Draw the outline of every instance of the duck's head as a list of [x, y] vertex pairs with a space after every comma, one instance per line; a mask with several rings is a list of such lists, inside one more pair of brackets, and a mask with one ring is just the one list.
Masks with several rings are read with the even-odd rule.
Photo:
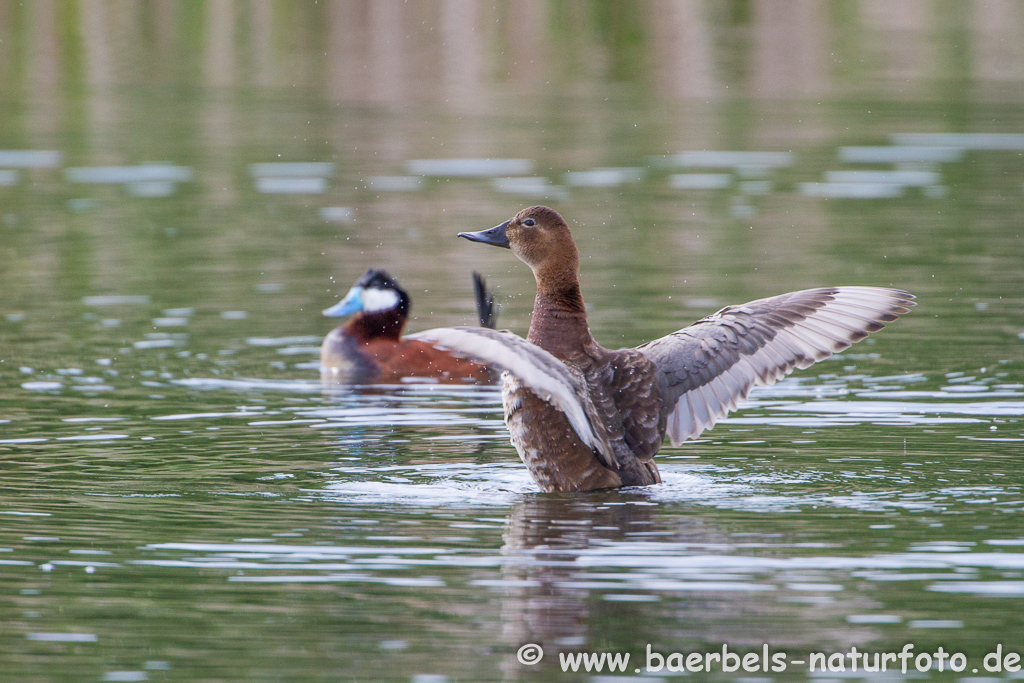
[[578, 252], [566, 222], [555, 210], [543, 206], [534, 206], [521, 211], [513, 218], [499, 225], [484, 231], [459, 233], [460, 238], [510, 249], [517, 257], [530, 266], [539, 282], [553, 278], [560, 279], [568, 277], [574, 282], [577, 278], [579, 261]]
[[410, 307], [410, 299], [406, 291], [391, 277], [383, 270], [370, 269], [358, 280], [343, 299], [335, 305], [322, 311], [323, 315], [330, 317], [341, 317], [359, 313], [365, 316], [383, 316], [404, 322], [408, 316]]

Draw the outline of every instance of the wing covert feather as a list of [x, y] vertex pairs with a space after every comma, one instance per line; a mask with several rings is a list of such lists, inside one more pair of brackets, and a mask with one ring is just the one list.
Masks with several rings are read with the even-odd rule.
[[592, 394], [596, 394], [595, 402], [598, 413], [608, 429], [608, 436], [614, 445], [620, 437], [629, 453], [618, 459], [620, 463], [629, 456], [643, 462], [650, 461], [658, 451], [664, 438], [664, 413], [661, 408], [662, 404], [656, 385], [655, 368], [646, 356], [635, 349], [621, 349], [616, 351], [606, 351], [596, 370], [595, 381], [591, 383]]

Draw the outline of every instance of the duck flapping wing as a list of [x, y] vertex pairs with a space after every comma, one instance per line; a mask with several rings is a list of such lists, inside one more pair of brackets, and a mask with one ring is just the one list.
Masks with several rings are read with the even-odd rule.
[[914, 305], [913, 296], [902, 290], [868, 287], [836, 287], [798, 291], [725, 308], [683, 329], [637, 348], [657, 366], [656, 376], [664, 406], [668, 411], [667, 430], [673, 446], [694, 437], [713, 425], [746, 398], [755, 385], [770, 385], [796, 369], [802, 369], [848, 347], [905, 313]]
[[512, 374], [524, 385], [539, 397], [564, 413], [581, 440], [595, 451], [606, 465], [614, 467], [616, 462], [604, 428], [597, 416], [592, 402], [588, 396], [582, 376], [549, 352], [506, 330], [501, 331], [479, 327], [453, 327], [432, 329], [409, 335], [405, 338], [431, 343], [436, 347]]

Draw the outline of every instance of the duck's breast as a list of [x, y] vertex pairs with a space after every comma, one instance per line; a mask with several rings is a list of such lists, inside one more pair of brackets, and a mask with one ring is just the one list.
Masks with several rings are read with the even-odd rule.
[[363, 383], [371, 380], [379, 373], [379, 369], [372, 359], [362, 351], [360, 342], [346, 334], [340, 326], [332, 331], [325, 337], [321, 347], [320, 364], [321, 379], [328, 381], [350, 383]]
[[502, 391], [505, 422], [509, 430], [512, 443], [539, 486], [546, 492], [565, 491], [584, 491], [622, 486], [623, 482], [618, 475], [601, 464], [592, 449], [581, 441], [564, 413], [540, 398], [520, 383], [518, 379], [506, 372], [502, 376]]

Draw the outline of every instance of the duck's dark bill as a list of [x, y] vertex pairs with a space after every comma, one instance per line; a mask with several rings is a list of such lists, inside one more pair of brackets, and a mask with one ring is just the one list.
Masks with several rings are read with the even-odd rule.
[[509, 242], [506, 233], [506, 229], [509, 224], [509, 220], [503, 223], [490, 229], [476, 232], [460, 232], [457, 236], [473, 241], [492, 245], [505, 248], [509, 248]]

